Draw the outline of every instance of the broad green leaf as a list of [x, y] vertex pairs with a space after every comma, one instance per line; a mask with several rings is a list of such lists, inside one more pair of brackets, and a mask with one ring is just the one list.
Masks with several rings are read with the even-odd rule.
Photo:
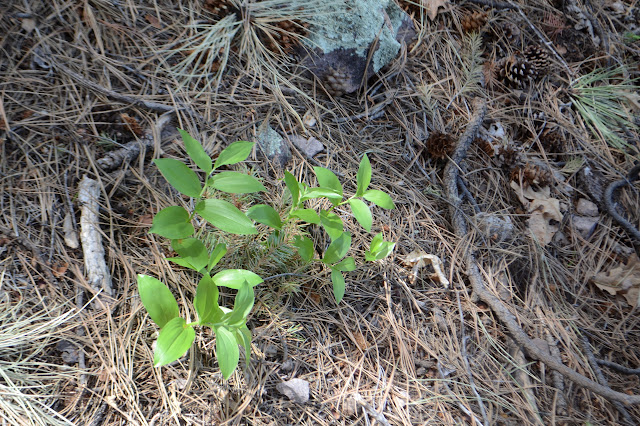
[[334, 267], [332, 268], [342, 271], [348, 272], [352, 271], [356, 269], [356, 266], [355, 261], [353, 257], [347, 257], [340, 262], [332, 266]]
[[368, 250], [372, 253], [378, 253], [384, 241], [383, 233], [379, 233], [375, 235], [370, 244], [370, 249]]
[[221, 191], [229, 193], [253, 193], [262, 191], [266, 191], [266, 189], [261, 182], [254, 177], [246, 174], [233, 171], [226, 171], [215, 174], [212, 178], [209, 183], [212, 187]]
[[320, 224], [320, 217], [315, 210], [311, 209], [303, 208], [305, 209], [294, 209], [290, 214], [291, 217], [295, 217], [300, 219], [306, 222], [314, 224]]
[[372, 226], [372, 221], [373, 221], [371, 212], [368, 206], [362, 200], [354, 198], [349, 200], [349, 203], [353, 214], [356, 219], [365, 230], [370, 231]]
[[208, 267], [208, 271], [211, 271], [212, 268], [215, 267], [222, 258], [226, 253], [227, 252], [227, 248], [225, 244], [223, 243], [218, 243], [212, 252], [209, 259]]
[[228, 269], [219, 272], [212, 277], [216, 284], [216, 285], [235, 289], [239, 289], [243, 285], [245, 281], [252, 287], [257, 285], [263, 282], [263, 279], [252, 271], [241, 269]]
[[259, 204], [253, 206], [248, 210], [246, 214], [249, 218], [254, 220], [259, 223], [269, 226], [275, 229], [281, 229], [282, 225], [282, 221], [277, 211], [272, 207], [268, 205], [263, 204]]
[[212, 159], [207, 155], [199, 141], [195, 139], [185, 131], [179, 128], [178, 130], [182, 137], [185, 147], [186, 151], [189, 156], [197, 166], [207, 174], [209, 174], [213, 170], [212, 165]]
[[342, 195], [334, 190], [329, 188], [317, 187], [319, 188], [312, 188], [307, 191], [301, 196], [300, 201], [306, 201], [310, 199], [326, 197], [334, 204], [339, 203], [342, 199]]
[[325, 230], [332, 241], [333, 240], [341, 236], [344, 230], [343, 227], [343, 223], [339, 216], [331, 212], [324, 211], [320, 211], [321, 225]]
[[295, 177], [289, 172], [285, 170], [284, 179], [285, 183], [292, 197], [292, 206], [297, 207], [299, 202], [300, 192], [299, 184]]
[[194, 300], [194, 306], [199, 319], [199, 324], [203, 325], [207, 323], [212, 323], [218, 321], [223, 316], [223, 312], [220, 308], [218, 301], [219, 297], [219, 291], [217, 286], [211, 277], [206, 273], [199, 282]]
[[223, 322], [230, 327], [238, 327], [246, 323], [247, 318], [254, 305], [255, 299], [253, 287], [251, 286], [246, 282], [239, 288], [235, 298], [233, 310], [227, 318], [223, 318]]
[[190, 222], [190, 217], [188, 212], [183, 207], [177, 206], [170, 206], [158, 212], [153, 219], [152, 225], [149, 232], [157, 234], [169, 239], [184, 238], [191, 236], [194, 232], [194, 228]]
[[344, 232], [341, 236], [331, 242], [331, 243], [325, 252], [322, 261], [328, 264], [333, 264], [340, 261], [345, 256], [349, 249], [351, 244], [351, 236], [349, 232]]
[[328, 188], [334, 190], [337, 194], [343, 195], [343, 189], [341, 184], [339, 180], [335, 174], [331, 171], [325, 168], [319, 167], [313, 167], [314, 171], [316, 175], [320, 187]]
[[195, 208], [195, 211], [208, 222], [212, 225], [226, 232], [242, 235], [258, 234], [251, 220], [241, 211], [232, 204], [224, 200], [212, 199], [206, 199], [198, 203]]
[[196, 198], [200, 197], [202, 187], [198, 175], [185, 164], [177, 160], [168, 158], [155, 159], [154, 162], [164, 177], [176, 190], [185, 195]]
[[294, 246], [296, 247], [299, 254], [306, 262], [310, 262], [313, 258], [314, 254], [314, 248], [313, 241], [306, 236], [298, 235], [294, 237]]
[[229, 165], [238, 163], [247, 159], [253, 148], [254, 144], [253, 142], [242, 141], [238, 141], [231, 144], [221, 152], [215, 162], [214, 169], [216, 169], [224, 165]]
[[373, 252], [369, 250], [365, 252], [365, 261], [373, 261], [380, 260], [388, 256], [393, 250], [395, 246], [395, 243], [383, 241], [380, 245], [376, 252]]
[[190, 262], [180, 257], [170, 257], [166, 259], [181, 266], [198, 271]]
[[378, 190], [367, 190], [362, 196], [367, 200], [385, 209], [394, 209], [395, 205], [392, 199], [389, 195], [382, 191]]
[[372, 171], [370, 163], [366, 153], [361, 160], [357, 174], [357, 191], [355, 196], [358, 197], [362, 196], [367, 189], [370, 183], [372, 175]]
[[250, 360], [251, 346], [251, 339], [252, 337], [251, 332], [245, 324], [237, 329], [235, 333], [236, 333], [236, 339], [238, 343], [244, 346], [245, 352], [245, 361], [248, 365]]
[[199, 272], [208, 265], [209, 257], [207, 249], [201, 241], [195, 238], [187, 238], [183, 239], [174, 239], [171, 243], [173, 250], [179, 254], [181, 258], [190, 263], [195, 271]]
[[150, 276], [138, 274], [138, 289], [141, 300], [151, 319], [161, 328], [171, 320], [179, 316], [179, 310], [178, 305], [174, 297], [168, 287], [160, 281]]
[[331, 278], [333, 285], [333, 291], [336, 302], [340, 303], [344, 296], [345, 292], [346, 285], [345, 280], [342, 274], [339, 270], [332, 268], [331, 271]]
[[154, 367], [159, 367], [170, 363], [178, 359], [184, 355], [191, 346], [195, 338], [195, 331], [192, 327], [187, 325], [184, 319], [180, 317], [176, 317], [167, 323], [160, 331], [156, 344], [156, 348], [154, 354]]
[[228, 379], [238, 365], [239, 359], [239, 350], [238, 343], [234, 335], [230, 330], [223, 326], [215, 327], [216, 341], [216, 355], [220, 369], [224, 379]]

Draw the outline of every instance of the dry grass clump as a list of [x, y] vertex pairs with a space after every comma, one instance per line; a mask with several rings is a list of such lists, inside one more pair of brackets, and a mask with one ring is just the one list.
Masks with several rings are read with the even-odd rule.
[[[624, 418], [640, 419], [639, 407], [625, 407], [626, 415], [607, 400], [561, 378], [521, 350], [489, 307], [473, 295], [463, 259], [472, 250], [486, 286], [506, 305], [526, 334], [576, 372], [595, 378], [581, 339], [586, 338], [595, 357], [637, 367], [640, 338], [637, 316], [624, 299], [598, 290], [589, 279], [623, 262], [632, 254], [632, 240], [600, 207], [597, 227], [590, 236], [571, 228], [576, 201], [594, 196], [580, 180], [582, 166], [589, 165], [606, 184], [624, 176], [637, 156], [637, 71], [638, 44], [616, 36], [628, 24], [624, 15], [609, 9], [594, 10], [589, 21], [597, 33], [608, 34], [607, 47], [593, 43], [587, 29], [574, 29], [581, 18], [547, 2], [516, 2], [527, 19], [516, 10], [449, 2], [432, 20], [412, 1], [420, 38], [357, 93], [332, 100], [300, 74], [288, 52], [289, 44], [327, 2], [266, 1], [143, 1], [70, 3], [57, 0], [13, 5], [0, 24], [0, 169], [0, 304], [0, 332], [11, 337], [0, 350], [3, 389], [12, 389], [1, 410], [8, 423], [41, 424], [363, 424], [380, 415], [390, 424], [586, 424], [622, 424]], [[152, 346], [158, 333], [140, 303], [135, 286], [136, 273], [151, 274], [169, 285], [186, 316], [190, 317], [196, 277], [165, 261], [171, 247], [147, 233], [152, 215], [165, 206], [191, 202], [172, 191], [149, 160], [159, 156], [186, 158], [172, 128], [181, 127], [200, 139], [213, 156], [231, 141], [254, 140], [265, 123], [284, 136], [314, 137], [326, 150], [310, 159], [292, 146], [293, 158], [286, 168], [300, 180], [314, 184], [313, 165], [331, 168], [352, 193], [359, 159], [366, 151], [373, 167], [372, 187], [391, 193], [398, 208], [392, 212], [374, 208], [374, 230], [397, 242], [394, 256], [348, 274], [346, 296], [339, 306], [332, 301], [330, 276], [321, 268], [303, 268], [285, 241], [267, 245], [230, 238], [226, 266], [249, 264], [269, 280], [257, 289], [256, 305], [249, 324], [253, 332], [252, 362], [223, 382], [214, 358], [215, 339], [202, 334], [186, 357], [160, 370], [152, 367]], [[63, 317], [92, 298], [84, 273], [81, 250], [68, 242], [78, 218], [77, 183], [86, 173], [101, 183], [101, 223], [116, 299], [109, 309], [88, 305], [79, 317]], [[465, 214], [472, 226], [464, 239], [454, 234], [444, 188], [444, 161], [427, 154], [431, 139], [444, 159], [472, 118], [471, 98], [487, 98], [488, 114], [460, 172]], [[521, 182], [537, 194], [547, 193], [562, 209], [562, 219], [548, 225], [557, 231], [547, 245], [530, 237], [530, 213], [512, 185]], [[281, 170], [263, 161], [258, 149], [247, 166], [270, 190], [261, 199], [234, 199], [243, 209], [256, 200], [286, 209]], [[96, 159], [151, 132], [153, 142], [141, 156], [108, 173], [99, 167]], [[298, 377], [310, 382], [311, 400], [306, 404], [294, 404], [276, 390], [278, 382]], [[361, 258], [372, 235], [362, 232], [346, 209], [337, 209], [353, 235], [355, 258]], [[637, 393], [639, 379], [602, 367], [612, 390]], [[639, 215], [637, 189], [627, 188], [616, 194], [617, 205], [637, 224]], [[416, 266], [407, 260], [414, 253], [437, 255], [450, 286], [445, 287], [431, 265]], [[85, 359], [65, 367], [58, 341], [76, 341]], [[506, 63], [512, 57], [539, 69], [517, 83]], [[480, 212], [514, 228], [509, 234], [482, 224]], [[164, 129], [154, 129], [162, 112], [179, 110]], [[198, 224], [211, 239], [229, 238]], [[233, 291], [222, 293], [221, 304], [230, 305]], [[622, 65], [619, 69], [606, 66], [610, 57]], [[15, 340], [23, 331], [33, 338]], [[631, 15], [639, 9], [626, 1]]]

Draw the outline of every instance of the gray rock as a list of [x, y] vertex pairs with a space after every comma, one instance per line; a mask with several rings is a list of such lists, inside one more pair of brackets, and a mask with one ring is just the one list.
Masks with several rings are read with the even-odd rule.
[[416, 34], [412, 19], [392, 0], [346, 0], [342, 2], [336, 2], [336, 13], [316, 17], [313, 24], [309, 29], [309, 34], [303, 54], [302, 64], [324, 83], [327, 90], [334, 95], [355, 92], [361, 84], [397, 56], [403, 42], [409, 44]]
[[588, 239], [593, 233], [599, 221], [599, 217], [591, 217], [576, 215], [572, 215], [572, 222], [573, 228], [581, 234], [583, 238]]
[[291, 152], [288, 144], [281, 135], [269, 126], [263, 125], [256, 137], [258, 142], [259, 150], [266, 159], [273, 163], [276, 168], [282, 169], [291, 159]]
[[302, 379], [295, 378], [288, 381], [279, 383], [276, 385], [276, 389], [281, 393], [288, 397], [291, 401], [302, 404], [306, 403], [309, 399], [309, 382]]
[[320, 141], [313, 137], [306, 138], [301, 136], [295, 135], [289, 135], [288, 138], [303, 154], [309, 158], [312, 158], [319, 153], [322, 152], [325, 148], [323, 144]]
[[598, 208], [596, 204], [588, 200], [582, 198], [578, 200], [576, 207], [576, 212], [581, 215], [585, 216], [596, 217], [598, 216]]

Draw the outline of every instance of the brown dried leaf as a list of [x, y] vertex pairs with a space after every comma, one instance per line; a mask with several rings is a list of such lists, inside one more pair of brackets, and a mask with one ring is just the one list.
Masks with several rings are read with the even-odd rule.
[[423, 0], [423, 4], [430, 20], [433, 21], [437, 15], [440, 7], [444, 7], [448, 4], [449, 0]]
[[594, 275], [590, 280], [600, 289], [608, 292], [612, 295], [620, 294], [625, 297], [628, 304], [633, 307], [637, 307], [640, 296], [640, 260], [635, 253], [627, 260], [626, 264], [621, 264], [612, 268], [607, 272], [601, 272]]
[[560, 209], [560, 200], [550, 197], [550, 187], [545, 187], [535, 190], [530, 187], [522, 188], [518, 182], [511, 181], [510, 185], [516, 192], [519, 199], [526, 208], [527, 213], [531, 213], [530, 217], [527, 221], [529, 228], [535, 239], [542, 245], [547, 245], [552, 241], [553, 237], [559, 229], [558, 223], [562, 220], [563, 215]]
[[163, 27], [159, 20], [154, 16], [150, 14], [146, 14], [145, 17], [145, 18], [149, 23], [152, 26], [157, 29], [162, 29]]

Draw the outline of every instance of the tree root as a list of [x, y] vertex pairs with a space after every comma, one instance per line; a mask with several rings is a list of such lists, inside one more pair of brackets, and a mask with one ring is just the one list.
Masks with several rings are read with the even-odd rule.
[[[524, 331], [515, 317], [504, 303], [487, 288], [484, 283], [472, 249], [468, 249], [465, 256], [468, 277], [475, 295], [489, 306], [498, 319], [504, 324], [514, 340], [524, 348], [529, 357], [541, 362], [550, 368], [560, 373], [568, 379], [581, 386], [611, 401], [618, 401], [624, 404], [640, 404], [640, 396], [614, 391], [608, 386], [600, 384], [573, 370], [554, 358], [551, 354], [543, 352]], [[444, 172], [445, 186], [445, 191], [450, 204], [451, 221], [456, 235], [460, 240], [467, 235], [467, 221], [461, 207], [463, 201], [458, 189], [458, 179], [460, 175], [460, 163], [465, 159], [468, 150], [486, 114], [486, 101], [478, 96], [473, 103], [474, 113], [466, 130], [459, 140], [453, 155]]]

